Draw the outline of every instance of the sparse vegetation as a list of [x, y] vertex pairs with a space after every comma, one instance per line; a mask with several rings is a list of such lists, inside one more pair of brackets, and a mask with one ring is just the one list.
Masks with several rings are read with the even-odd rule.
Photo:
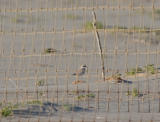
[[156, 67], [155, 69], [154, 64], [150, 64], [146, 66], [145, 67], [145, 71], [148, 73], [155, 74], [156, 72]]
[[128, 96], [132, 95], [132, 97], [140, 96], [139, 95], [137, 88], [133, 88], [132, 91], [127, 91], [126, 95]]
[[72, 111], [72, 107], [73, 108], [71, 104], [66, 104], [62, 105], [62, 110], [67, 111]]
[[139, 91], [135, 88], [133, 88], [132, 91], [132, 96], [135, 97], [139, 95], [138, 92]]
[[39, 86], [44, 86], [45, 85], [45, 81], [44, 80], [40, 80], [36, 82], [36, 85]]
[[136, 75], [136, 73], [146, 73], [146, 72], [151, 74], [155, 74], [157, 70], [156, 69], [154, 66], [154, 64], [148, 64], [148, 65], [142, 68], [140, 67], [137, 68], [137, 70], [134, 68], [127, 72], [125, 73], [128, 75]]
[[41, 105], [42, 103], [42, 102], [38, 100], [34, 100], [32, 101], [28, 101], [27, 104], [28, 104]]
[[85, 97], [85, 95], [80, 95], [76, 98], [79, 100], [86, 98]]
[[[93, 29], [93, 25], [92, 22], [87, 22], [84, 27], [85, 30], [89, 30], [88, 31]], [[96, 22], [96, 29], [104, 29], [105, 28], [103, 24], [100, 22]]]
[[81, 100], [87, 98], [95, 98], [95, 94], [89, 93], [91, 94], [84, 95], [80, 95], [76, 98], [79, 100]]
[[91, 98], [95, 98], [95, 94], [91, 94], [93, 93], [86, 95], [87, 97]]
[[129, 75], [135, 75], [137, 73], [143, 73], [145, 71], [140, 67], [138, 67], [136, 71], [136, 68], [135, 68], [132, 69], [125, 74]]
[[13, 107], [9, 105], [10, 106], [6, 106], [2, 108], [1, 113], [2, 116], [5, 117], [12, 115], [12, 109]]
[[45, 48], [45, 53], [56, 53], [58, 51], [55, 49], [51, 48], [47, 48], [46, 50]]

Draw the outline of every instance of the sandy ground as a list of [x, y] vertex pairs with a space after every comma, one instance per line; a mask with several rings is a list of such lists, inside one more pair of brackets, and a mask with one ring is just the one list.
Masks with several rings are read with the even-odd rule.
[[[50, 119], [55, 121], [66, 120], [80, 121], [81, 120], [90, 121], [94, 120], [99, 121], [118, 121], [127, 122], [130, 120], [136, 121], [141, 120], [146, 122], [151, 120], [160, 121], [159, 113], [160, 109], [159, 90], [159, 80], [160, 76], [156, 75], [148, 77], [124, 78], [132, 82], [130, 83], [113, 84], [108, 82], [103, 82], [101, 78], [101, 62], [95, 37], [94, 32], [72, 32], [73, 30], [80, 30], [84, 29], [84, 23], [92, 20], [91, 8], [99, 6], [105, 7], [105, 9], [95, 8], [98, 21], [102, 22], [105, 28], [117, 25], [120, 27], [142, 27], [155, 29], [159, 29], [160, 25], [160, 16], [157, 12], [152, 17], [152, 0], [134, 0], [132, 4], [134, 8], [144, 6], [144, 13], [139, 10], [130, 10], [121, 9], [129, 6], [129, 0], [111, 0], [107, 1], [103, 0], [55, 0], [36, 0], [32, 1], [18, 0], [0, 0], [0, 25], [1, 23], [0, 41], [0, 102], [5, 102], [17, 103], [25, 102], [29, 100], [39, 100], [44, 103], [48, 101], [52, 103], [61, 106], [64, 104], [69, 104], [78, 107], [78, 111], [63, 111], [58, 106], [57, 111], [49, 112], [44, 111], [41, 113], [33, 107], [27, 114], [28, 106], [25, 109], [25, 113], [22, 107], [18, 108], [21, 114], [16, 114], [11, 117], [3, 118], [2, 116], [1, 121], [35, 121], [45, 121]], [[126, 70], [140, 66], [142, 67], [148, 64], [154, 64], [158, 69], [160, 66], [160, 58], [159, 53], [160, 47], [159, 40], [160, 36], [154, 32], [150, 33], [145, 33], [109, 32], [99, 31], [103, 50], [106, 73], [107, 77], [118, 70], [122, 75], [125, 75]], [[88, 72], [83, 76], [79, 78], [83, 82], [75, 86], [72, 82], [77, 79], [70, 74], [74, 73], [82, 64], [88, 65]], [[133, 88], [139, 89], [140, 96], [132, 97], [131, 95], [127, 95], [128, 91], [132, 91]], [[81, 100], [77, 100], [78, 95], [86, 95], [91, 93], [95, 95], [93, 98], [86, 98]], [[48, 48], [55, 48], [57, 52], [50, 54], [46, 54], [44, 50]], [[42, 86], [36, 86], [36, 82], [42, 80], [46, 83]], [[154, 0], [155, 7], [160, 6], [160, 0]], [[120, 9], [113, 10], [112, 7], [121, 6]], [[79, 8], [72, 11], [75, 6]], [[13, 11], [17, 7], [17, 12]], [[25, 11], [21, 12], [21, 7]], [[41, 91], [43, 95], [38, 95]], [[81, 7], [87, 7], [83, 10]], [[34, 10], [28, 13], [28, 10]], [[114, 53], [117, 49], [117, 54]], [[76, 90], [80, 91], [77, 94]], [[105, 6], [111, 6], [108, 8]], [[35, 110], [35, 113], [31, 113]], [[128, 55], [126, 53], [127, 49]]]

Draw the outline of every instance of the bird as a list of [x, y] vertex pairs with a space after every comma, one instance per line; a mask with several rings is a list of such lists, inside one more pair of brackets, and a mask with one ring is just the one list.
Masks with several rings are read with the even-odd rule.
[[82, 64], [84, 65], [81, 65], [80, 69], [78, 70], [74, 73], [71, 75], [80, 76], [81, 76], [85, 74], [88, 69], [87, 65], [86, 64]]

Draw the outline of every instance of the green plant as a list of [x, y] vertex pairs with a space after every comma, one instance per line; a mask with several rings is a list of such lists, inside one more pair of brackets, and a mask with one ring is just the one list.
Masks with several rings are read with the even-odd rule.
[[91, 94], [93, 93], [86, 95], [87, 97], [91, 98], [95, 98], [95, 94]]
[[134, 97], [138, 96], [138, 90], [135, 88], [133, 88], [132, 91], [132, 96]]
[[79, 100], [86, 98], [85, 97], [85, 95], [80, 95], [76, 98]]
[[79, 100], [83, 99], [87, 97], [88, 98], [95, 98], [95, 94], [89, 93], [91, 94], [84, 95], [80, 95], [76, 98]]
[[39, 86], [44, 86], [45, 85], [45, 81], [44, 80], [40, 80], [36, 82], [36, 85]]
[[131, 92], [129, 91], [128, 90], [126, 94], [127, 96], [131, 95]]
[[125, 74], [129, 75], [135, 75], [137, 73], [143, 73], [145, 71], [140, 67], [138, 67], [136, 71], [136, 68], [133, 68]]
[[7, 106], [3, 107], [1, 111], [1, 115], [5, 117], [10, 116], [12, 113], [12, 106]]
[[140, 67], [138, 67], [136, 73], [143, 73], [145, 71]]
[[63, 106], [62, 104], [62, 109], [66, 111], [72, 111], [72, 105], [70, 104], [64, 104]]
[[34, 100], [32, 101], [28, 101], [27, 104], [32, 104], [41, 105], [42, 103], [42, 102], [38, 100]]
[[46, 50], [45, 48], [45, 53], [56, 53], [58, 51], [55, 49], [51, 48], [47, 48]]
[[[93, 29], [93, 25], [92, 22], [86, 22], [85, 27], [84, 25], [85, 30], [92, 30]], [[100, 22], [96, 22], [96, 29], [104, 29], [104, 25]]]
[[134, 68], [132, 69], [126, 73], [128, 74], [126, 75], [135, 75], [136, 73], [136, 69]]
[[15, 104], [11, 107], [14, 109], [18, 108], [21, 104], [19, 103]]
[[146, 66], [145, 67], [145, 71], [149, 73], [154, 74], [156, 73], [156, 67], [155, 69], [154, 64], [150, 64]]

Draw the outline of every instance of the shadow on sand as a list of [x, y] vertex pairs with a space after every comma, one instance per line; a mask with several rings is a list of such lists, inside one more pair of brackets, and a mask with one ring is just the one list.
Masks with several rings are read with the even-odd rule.
[[21, 107], [17, 109], [14, 109], [13, 112], [14, 116], [24, 117], [25, 118], [37, 116], [50, 116], [54, 115], [58, 112], [60, 111], [61, 112], [81, 112], [88, 111], [86, 112], [92, 111], [86, 108], [83, 108], [78, 106], [74, 106], [70, 104], [60, 105], [53, 103], [49, 102], [45, 102], [41, 105], [28, 105], [24, 108], [25, 107], [21, 108]]

